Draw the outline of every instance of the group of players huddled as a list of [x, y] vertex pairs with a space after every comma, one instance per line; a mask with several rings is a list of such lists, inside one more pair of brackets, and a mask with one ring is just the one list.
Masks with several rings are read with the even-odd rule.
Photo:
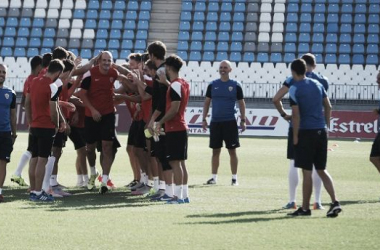
[[[81, 58], [61, 47], [54, 48], [53, 52], [31, 58], [31, 73], [25, 82], [22, 103], [25, 109], [29, 129], [28, 148], [22, 156], [15, 172], [10, 179], [22, 186], [28, 186], [22, 176], [23, 169], [29, 162], [29, 199], [33, 201], [53, 202], [55, 198], [72, 195], [58, 182], [59, 161], [68, 136], [73, 143], [77, 154], [76, 162], [77, 186], [93, 190], [97, 179], [100, 183], [99, 193], [104, 194], [115, 187], [110, 177], [111, 169], [117, 150], [120, 146], [115, 129], [115, 105], [126, 103], [132, 119], [128, 139], [127, 149], [134, 177], [127, 187], [131, 189], [133, 195], [146, 195], [153, 201], [165, 201], [170, 204], [189, 203], [188, 188], [187, 182], [188, 178], [185, 161], [187, 157], [188, 128], [185, 119], [185, 111], [190, 93], [190, 87], [187, 81], [178, 75], [183, 63], [182, 59], [175, 55], [166, 56], [166, 45], [159, 41], [150, 43], [145, 54], [131, 53], [127, 64], [115, 65], [111, 52], [105, 50], [82, 66]], [[5, 162], [9, 162], [13, 144], [17, 136], [15, 125], [15, 92], [8, 88], [11, 98], [9, 120], [5, 121], [11, 131], [7, 150], [3, 151]], [[96, 149], [100, 154], [101, 176], [96, 167]], [[0, 73], [4, 71], [4, 81], [6, 73], [6, 65], [0, 65]], [[115, 81], [119, 81], [120, 87], [114, 88]], [[5, 200], [0, 191], [0, 202]], [[87, 173], [87, 161], [91, 172]]]

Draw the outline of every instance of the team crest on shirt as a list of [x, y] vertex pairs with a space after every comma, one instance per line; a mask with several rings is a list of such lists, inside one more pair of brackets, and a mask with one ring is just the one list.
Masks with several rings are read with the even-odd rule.
[[231, 86], [228, 88], [230, 92], [233, 90], [233, 87]]
[[4, 95], [6, 99], [10, 99], [8, 98], [10, 97], [8, 93], [7, 93]]
[[111, 83], [115, 80], [114, 79], [113, 77], [110, 77], [110, 81]]

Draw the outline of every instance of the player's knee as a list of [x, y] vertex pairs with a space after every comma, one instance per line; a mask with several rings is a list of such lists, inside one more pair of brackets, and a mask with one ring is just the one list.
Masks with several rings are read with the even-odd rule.
[[213, 151], [212, 155], [215, 156], [219, 156], [221, 152], [221, 149], [213, 149]]

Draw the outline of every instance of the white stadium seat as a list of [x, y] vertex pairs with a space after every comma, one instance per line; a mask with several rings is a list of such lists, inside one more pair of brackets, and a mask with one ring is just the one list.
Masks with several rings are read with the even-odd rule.
[[82, 29], [83, 27], [83, 20], [81, 19], [74, 19], [72, 23], [72, 28], [75, 29]]
[[9, 1], [7, 0], [3, 0], [5, 1], [0, 1], [0, 7], [3, 8], [8, 8], [9, 6]]
[[62, 9], [73, 9], [74, 7], [73, 0], [63, 0], [62, 7]]
[[270, 38], [269, 37], [269, 33], [259, 33], [258, 42], [267, 42], [265, 43], [269, 42]]
[[48, 7], [47, 0], [37, 0], [36, 7], [37, 8], [42, 8], [46, 9]]
[[24, 0], [23, 7], [24, 8], [34, 8], [35, 6], [35, 1], [33, 0]]
[[262, 3], [261, 6], [261, 13], [271, 13], [272, 11], [272, 5], [268, 3]]
[[58, 9], [51, 9], [51, 7], [48, 11], [47, 16], [47, 18], [51, 18], [55, 19], [59, 17]]
[[60, 0], [50, 0], [49, 9], [59, 9], [61, 8], [61, 4]]
[[[11, 0], [10, 2], [10, 6], [8, 7], [13, 8], [21, 8], [21, 4], [22, 5], [20, 0]], [[7, 2], [9, 1], [4, 1]]]
[[83, 34], [83, 38], [86, 39], [94, 39], [95, 37], [95, 33], [93, 29], [85, 29]]
[[285, 4], [276, 3], [274, 7], [274, 13], [285, 13]]
[[71, 19], [72, 17], [72, 13], [71, 9], [64, 9], [61, 11], [61, 15], [60, 18], [67, 19]]
[[260, 21], [261, 23], [265, 22], [270, 23], [272, 20], [271, 13], [261, 13], [260, 17]]
[[70, 21], [67, 19], [60, 19], [59, 22], [58, 28], [61, 29], [66, 29], [70, 28]]
[[259, 30], [261, 32], [269, 32], [271, 31], [271, 27], [270, 23], [260, 23]]
[[275, 13], [273, 18], [273, 22], [275, 23], [279, 23], [283, 24], [285, 20], [284, 14], [282, 13]]
[[77, 0], [75, 4], [75, 9], [86, 9], [87, 7], [86, 1], [84, 0]]
[[81, 39], [82, 37], [82, 33], [81, 29], [72, 29], [70, 33], [70, 38], [72, 38]]
[[282, 22], [280, 23], [274, 23], [272, 29], [273, 32], [278, 32], [282, 33], [284, 30], [284, 26]]
[[37, 9], [36, 8], [34, 17], [37, 18], [46, 18], [46, 10], [44, 9]]

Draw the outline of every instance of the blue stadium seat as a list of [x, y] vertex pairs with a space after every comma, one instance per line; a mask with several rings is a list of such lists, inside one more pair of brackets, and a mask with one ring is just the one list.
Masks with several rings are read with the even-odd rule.
[[205, 17], [204, 12], [195, 12], [194, 15], [194, 21], [202, 21], [202, 23], [205, 19]]
[[325, 52], [328, 53], [337, 53], [337, 45], [334, 43], [327, 43], [325, 48]]
[[219, 18], [217, 12], [208, 12], [207, 15], [207, 21], [212, 21], [217, 22]]
[[296, 33], [286, 33], [285, 36], [285, 42], [293, 42], [293, 43], [297, 42], [297, 37]]
[[42, 45], [42, 47], [49, 48], [55, 47], [54, 46], [54, 40], [51, 38], [43, 38]]
[[354, 54], [352, 58], [352, 63], [355, 64], [364, 64], [365, 62], [364, 56], [361, 54]]
[[308, 43], [299, 43], [298, 48], [298, 53], [306, 53], [310, 52], [310, 48]]
[[352, 18], [352, 14], [342, 14], [340, 17], [340, 22], [342, 23], [346, 23], [351, 24], [353, 19]]
[[31, 27], [32, 23], [30, 18], [21, 18], [20, 21], [20, 27]]
[[327, 26], [327, 33], [338, 33], [339, 29], [338, 24], [336, 23], [328, 23]]
[[143, 1], [142, 3], [141, 1], [140, 10], [145, 11], [151, 11], [152, 7], [151, 2], [149, 1]]
[[257, 56], [257, 62], [264, 63], [268, 62], [269, 60], [269, 58], [268, 53], [258, 53]]
[[217, 24], [216, 22], [212, 22], [208, 21], [206, 24], [206, 31], [217, 31]]
[[325, 14], [323, 13], [317, 13], [315, 14], [314, 15], [314, 23], [324, 23], [325, 21]]
[[353, 53], [356, 54], [364, 54], [365, 52], [364, 45], [362, 44], [354, 44], [353, 47]]
[[339, 47], [339, 53], [342, 54], [350, 54], [351, 52], [351, 45], [349, 44], [340, 44]]
[[298, 30], [297, 24], [295, 23], [287, 23], [286, 26], [286, 32], [297, 32]]
[[190, 38], [189, 32], [185, 31], [180, 31], [178, 36], [178, 40], [185, 41], [189, 40]]
[[362, 23], [360, 24], [365, 24], [366, 22], [366, 18], [365, 14], [355, 14], [354, 19], [354, 23], [357, 24]]
[[353, 41], [355, 43], [365, 43], [365, 38], [364, 34], [354, 34]]
[[135, 45], [135, 49], [141, 50], [145, 51], [147, 47], [146, 42], [145, 40], [136, 40]]
[[283, 62], [282, 55], [281, 53], [271, 53], [270, 58], [270, 62], [275, 63], [279, 63]]
[[229, 33], [227, 32], [219, 32], [218, 36], [218, 40], [220, 41], [224, 41], [228, 42], [230, 40]]
[[196, 41], [202, 41], [203, 39], [203, 33], [199, 31], [194, 31], [196, 32], [192, 32], [191, 39], [191, 40]]
[[119, 53], [117, 49], [112, 49], [108, 50], [110, 51], [114, 59], [119, 59]]
[[14, 56], [17, 57], [24, 57], [26, 56], [26, 52], [24, 47], [20, 47], [22, 48], [15, 48], [14, 52]]
[[[379, 48], [378, 44], [368, 44], [366, 52], [368, 54], [379, 54]], [[363, 48], [363, 52], [364, 54], [364, 50]]]
[[222, 2], [221, 7], [221, 11], [232, 12], [232, 4], [227, 2]]
[[339, 13], [339, 4], [329, 4], [328, 7], [328, 13]]
[[324, 35], [321, 33], [314, 33], [312, 38], [313, 42], [318, 43], [323, 43], [324, 41]]
[[41, 39], [39, 38], [34, 37], [36, 38], [31, 38], [29, 42], [29, 47], [37, 48], [41, 47]]
[[288, 11], [290, 13], [298, 13], [299, 11], [299, 9], [298, 4], [290, 3], [288, 6], [287, 12]]
[[349, 64], [351, 63], [350, 56], [349, 54], [340, 54], [338, 58], [338, 63], [341, 64]]
[[124, 29], [133, 30], [137, 29], [136, 28], [136, 22], [132, 20], [126, 20], [124, 24]]
[[192, 2], [184, 1], [182, 3], [182, 11], [192, 11], [193, 5], [192, 7]]
[[244, 13], [239, 12], [235, 12], [233, 16], [233, 22], [243, 22], [245, 21], [245, 17]]
[[217, 51], [227, 52], [229, 49], [228, 43], [226, 42], [218, 42], [217, 47]]
[[[99, 18], [102, 19], [111, 19], [111, 14], [110, 10], [101, 10], [100, 13]], [[90, 18], [92, 18], [91, 16]]]
[[40, 28], [32, 28], [31, 31], [31, 37], [42, 37], [42, 29]]
[[241, 62], [242, 57], [240, 52], [232, 52], [230, 55], [230, 56], [229, 60], [233, 62]]
[[209, 1], [208, 6], [208, 12], [218, 12], [219, 10], [219, 3], [217, 2], [213, 2]]
[[300, 33], [299, 38], [299, 42], [305, 43], [306, 41], [306, 43], [310, 42], [310, 33]]
[[288, 13], [287, 16], [286, 20], [289, 24], [290, 22], [293, 23], [297, 23], [298, 21], [298, 14], [296, 13]]
[[326, 42], [329, 43], [337, 43], [338, 41], [338, 39], [337, 34], [327, 34], [326, 37]]
[[356, 4], [355, 9], [355, 13], [366, 14], [367, 10], [367, 8], [365, 4]]
[[6, 27], [5, 29], [4, 36], [9, 37], [15, 37], [16, 35], [16, 29], [13, 27]]
[[229, 22], [221, 22], [219, 26], [219, 31], [229, 31], [231, 30], [231, 26]]
[[178, 51], [177, 54], [182, 60], [187, 61], [188, 59], [188, 55], [186, 51]]
[[130, 30], [124, 30], [123, 35], [123, 39], [134, 39], [135, 37], [134, 31]]
[[368, 13], [371, 14], [376, 14], [380, 13], [380, 6], [377, 2], [376, 4], [370, 4], [369, 6]]
[[136, 34], [136, 39], [142, 40], [146, 40], [148, 37], [147, 30], [138, 30]]
[[15, 42], [13, 37], [5, 37], [3, 38], [3, 42], [2, 46], [7, 47], [13, 47], [15, 44]]
[[341, 34], [339, 40], [340, 43], [351, 43], [351, 41], [352, 39], [350, 34]]
[[213, 31], [208, 31], [207, 33], [206, 31], [205, 37], [205, 41], [216, 41], [216, 33]]
[[181, 21], [180, 23], [179, 30], [182, 31], [189, 31], [190, 29], [190, 22], [186, 21]]
[[202, 43], [198, 41], [192, 41], [190, 46], [190, 50], [193, 51], [201, 51], [202, 49]]
[[233, 32], [231, 37], [231, 41], [234, 42], [242, 42], [243, 40], [243, 33], [241, 32]]
[[86, 18], [89, 19], [97, 19], [98, 17], [98, 12], [97, 10], [93, 10], [91, 9], [87, 11], [87, 14]]
[[[18, 33], [17, 36], [20, 37], [29, 37], [30, 35], [29, 28], [22, 27], [18, 29]], [[1, 37], [2, 35], [2, 31], [0, 36]]]
[[243, 56], [243, 62], [249, 62], [249, 63], [254, 61], [255, 59], [254, 53], [250, 52], [245, 52]]
[[44, 19], [40, 18], [34, 18], [33, 21], [32, 26], [35, 27], [41, 28], [44, 27], [45, 23], [44, 24]]
[[111, 29], [117, 29], [121, 30], [123, 28], [123, 24], [122, 21], [118, 20], [112, 20], [111, 27]]
[[301, 23], [299, 29], [300, 32], [311, 32], [311, 27], [310, 23]]
[[113, 39], [120, 39], [121, 37], [121, 30], [116, 29], [112, 29], [110, 32], [110, 38]]
[[123, 10], [123, 12], [126, 8], [125, 1], [116, 1], [114, 5], [114, 9], [117, 10]]
[[75, 9], [73, 13], [73, 18], [76, 19], [84, 19], [85, 17], [85, 11], [82, 9]]
[[112, 14], [112, 18], [115, 20], [123, 20], [124, 18], [124, 12], [120, 10], [114, 10]]
[[360, 34], [364, 34], [366, 32], [366, 28], [364, 24], [355, 24], [354, 29], [354, 33], [358, 34], [362, 33]]
[[201, 53], [198, 51], [191, 51], [190, 53], [189, 60], [192, 61], [201, 61]]
[[138, 2], [136, 1], [129, 1], [128, 4], [127, 8], [129, 9], [127, 10], [138, 10], [139, 8]]
[[380, 22], [379, 14], [370, 14], [368, 17], [368, 23], [371, 24], [379, 24]]
[[313, 26], [313, 32], [316, 33], [324, 33], [325, 31], [325, 25], [322, 23], [315, 23]]
[[194, 10], [196, 11], [200, 11], [205, 12], [206, 10], [206, 6], [205, 2], [203, 2], [197, 1], [195, 4]]
[[225, 52], [217, 52], [216, 59], [216, 61], [219, 61], [228, 60], [228, 54]]
[[13, 49], [9, 47], [1, 47], [1, 49], [0, 56], [5, 57], [11, 57], [13, 54]]
[[312, 11], [312, 5], [310, 4], [302, 4], [301, 7], [301, 13], [311, 13]]
[[104, 39], [96, 39], [95, 44], [95, 49], [105, 49], [107, 46], [106, 40]]
[[125, 19], [128, 20], [136, 20], [138, 16], [137, 17], [137, 12], [135, 11], [127, 11], [125, 15]]
[[107, 29], [98, 29], [96, 33], [96, 38], [99, 39], [107, 39], [108, 37], [108, 33]]
[[18, 19], [14, 17], [8, 17], [6, 24], [6, 26], [11, 27], [17, 27], [18, 25]]
[[220, 16], [220, 21], [223, 22], [230, 22], [231, 20], [231, 13], [227, 12], [222, 12]]
[[100, 7], [99, 1], [97, 0], [90, 0], [87, 6], [88, 6], [89, 9], [99, 9]]
[[313, 42], [311, 51], [313, 54], [318, 53], [323, 53], [323, 44], [319, 43], [314, 43]]
[[120, 54], [120, 58], [124, 59], [129, 58], [127, 57], [131, 54], [131, 50], [121, 50]]
[[101, 29], [108, 29], [110, 28], [110, 24], [109, 20], [99, 20], [98, 24], [98, 28]]
[[320, 4], [322, 3], [318, 3], [315, 5], [314, 12], [317, 13], [325, 13], [326, 11], [326, 7], [324, 3]]
[[16, 40], [16, 47], [27, 47], [28, 43], [28, 42], [27, 38], [23, 37], [18, 37]]
[[37, 48], [28, 48], [27, 53], [27, 57], [33, 57], [39, 55], [39, 49]]
[[206, 51], [215, 51], [215, 42], [211, 41], [207, 42], [205, 42], [203, 50]]
[[193, 25], [193, 30], [198, 31], [204, 31], [205, 28], [203, 22], [194, 22]]
[[245, 3], [235, 3], [234, 8], [234, 12], [245, 12], [246, 10]]
[[94, 46], [93, 40], [91, 39], [84, 39], [82, 40], [82, 44], [81, 48], [84, 49], [92, 49]]
[[326, 54], [325, 59], [325, 63], [328, 64], [336, 64], [337, 62], [336, 54]]
[[85, 29], [96, 29], [97, 25], [96, 21], [93, 19], [87, 19], [85, 23]]
[[338, 23], [339, 19], [339, 15], [335, 13], [330, 13], [329, 15], [328, 13], [327, 19], [327, 23]]
[[316, 53], [314, 54], [316, 58], [316, 62], [318, 63], [322, 63], [320, 64], [324, 63], [324, 59], [322, 54]]
[[379, 44], [379, 35], [377, 34], [369, 34], [367, 37], [367, 43], [370, 44]]
[[311, 14], [312, 13], [302, 13], [300, 19], [301, 22], [310, 22], [312, 21]]
[[343, 4], [341, 9], [341, 13], [353, 13], [353, 9], [352, 4]]
[[214, 52], [208, 51], [203, 53], [203, 59], [201, 60], [205, 61], [212, 62], [215, 60], [215, 56]]
[[128, 49], [126, 50], [131, 50], [133, 47], [133, 42], [130, 40], [123, 40], [122, 43], [121, 47], [123, 50]]
[[243, 32], [244, 30], [244, 24], [241, 22], [234, 22], [233, 24], [232, 31], [238, 31]]
[[284, 50], [285, 53], [295, 53], [296, 51], [296, 44], [294, 43], [285, 43]]
[[120, 46], [119, 40], [117, 39], [110, 39], [108, 43], [108, 49], [118, 49]]
[[350, 24], [341, 24], [340, 27], [340, 33], [352, 33], [352, 25]]
[[181, 12], [180, 19], [182, 21], [190, 21], [192, 20], [192, 16], [191, 12]]

